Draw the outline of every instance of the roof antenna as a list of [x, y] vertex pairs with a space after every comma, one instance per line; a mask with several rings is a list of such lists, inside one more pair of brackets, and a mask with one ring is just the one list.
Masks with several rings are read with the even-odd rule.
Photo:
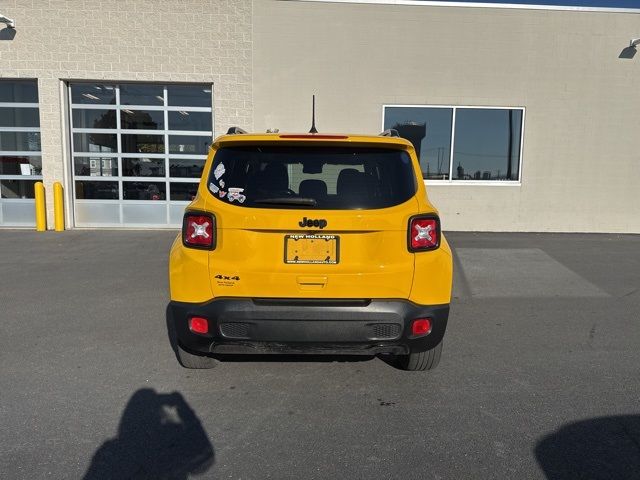
[[313, 95], [312, 98], [312, 125], [310, 130], [309, 133], [314, 134], [318, 133], [318, 132], [315, 125], [315, 95]]

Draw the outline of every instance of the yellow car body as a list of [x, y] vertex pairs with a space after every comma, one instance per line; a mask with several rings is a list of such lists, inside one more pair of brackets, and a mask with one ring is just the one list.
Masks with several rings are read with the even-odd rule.
[[[184, 366], [196, 366], [210, 363], [210, 353], [347, 353], [388, 354], [403, 358], [441, 346], [448, 315], [452, 282], [452, 254], [445, 237], [438, 231], [439, 245], [426, 251], [412, 251], [409, 224], [416, 217], [436, 218], [439, 226], [438, 212], [428, 199], [418, 160], [411, 142], [395, 136], [250, 134], [227, 134], [216, 139], [209, 152], [195, 199], [186, 209], [186, 214], [210, 214], [213, 225], [214, 246], [195, 248], [184, 242], [188, 221], [171, 247], [169, 266], [171, 310]], [[362, 166], [347, 164], [361, 152], [372, 155], [401, 155], [413, 175], [415, 192], [401, 203], [381, 208], [308, 208], [304, 205], [248, 205], [251, 195], [248, 185], [243, 189], [225, 185], [224, 163], [220, 160], [215, 173], [216, 155], [224, 150], [227, 168], [244, 152], [252, 152], [248, 161], [235, 169], [249, 169], [261, 151], [271, 152], [268, 157], [274, 164], [280, 151], [294, 159], [287, 163], [289, 185], [283, 202], [296, 202], [302, 193], [303, 181], [293, 186], [292, 170], [298, 167], [298, 176], [313, 178], [323, 174], [324, 181], [312, 180], [304, 185], [320, 190], [318, 198], [332, 197], [323, 190], [338, 188], [343, 179], [343, 194], [354, 194], [346, 182], [350, 178], [373, 185]], [[400, 340], [408, 336], [409, 319], [398, 320], [400, 333], [393, 327], [394, 338], [378, 338], [385, 328], [376, 326], [376, 334], [362, 334], [372, 323], [393, 324], [388, 319], [414, 307], [439, 309], [441, 320], [425, 337], [411, 340], [408, 346]], [[309, 151], [323, 159], [322, 174], [306, 160], [299, 167], [294, 154]], [[207, 333], [194, 333], [189, 324], [193, 315], [208, 322]], [[417, 369], [431, 368], [440, 357], [420, 360]], [[331, 154], [346, 158], [347, 166], [334, 164]], [[326, 248], [326, 258], [318, 257], [318, 248]], [[236, 325], [226, 329], [232, 335], [225, 335], [225, 322]], [[330, 178], [332, 169], [340, 172]], [[382, 175], [377, 183], [386, 183]], [[367, 166], [378, 165], [365, 160]], [[313, 202], [303, 197], [300, 202]], [[348, 169], [351, 176], [341, 172]]]

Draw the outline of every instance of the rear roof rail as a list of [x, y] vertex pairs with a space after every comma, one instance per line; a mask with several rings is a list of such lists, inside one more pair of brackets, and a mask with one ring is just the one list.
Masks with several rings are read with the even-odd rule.
[[397, 130], [393, 129], [388, 129], [379, 134], [379, 136], [394, 137], [400, 137], [399, 133]]
[[227, 132], [228, 135], [239, 134], [247, 134], [247, 132], [241, 128], [236, 126], [233, 126], [229, 128]]

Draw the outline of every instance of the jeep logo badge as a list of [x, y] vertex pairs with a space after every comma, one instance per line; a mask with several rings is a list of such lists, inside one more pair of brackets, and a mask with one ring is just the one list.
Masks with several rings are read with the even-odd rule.
[[300, 228], [301, 227], [318, 227], [321, 229], [325, 228], [327, 225], [327, 221], [324, 219], [309, 219], [305, 216], [299, 223]]

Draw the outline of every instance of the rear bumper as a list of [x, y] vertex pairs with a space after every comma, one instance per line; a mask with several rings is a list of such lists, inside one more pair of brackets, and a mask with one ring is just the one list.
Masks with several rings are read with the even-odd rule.
[[[404, 354], [423, 351], [433, 348], [441, 342], [445, 332], [449, 313], [449, 305], [422, 306], [403, 300], [359, 300], [218, 298], [202, 304], [170, 302], [168, 312], [174, 325], [177, 339], [181, 346], [191, 351], [205, 353], [277, 353], [354, 354], [372, 355], [380, 353]], [[427, 336], [415, 337], [411, 336], [411, 325], [412, 319], [430, 317], [433, 329]], [[188, 319], [193, 316], [205, 317], [209, 322], [209, 334], [194, 334], [189, 330]]]

